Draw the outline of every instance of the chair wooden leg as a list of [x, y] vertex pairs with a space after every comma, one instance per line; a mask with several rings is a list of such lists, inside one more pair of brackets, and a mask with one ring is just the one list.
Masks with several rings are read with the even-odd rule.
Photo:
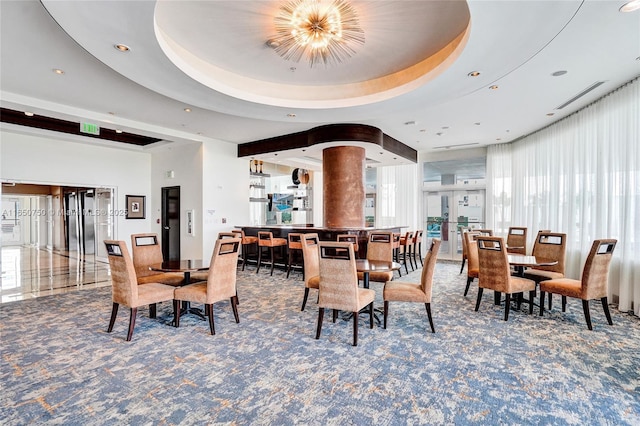
[[460, 272], [461, 275], [464, 268], [466, 260], [467, 259], [463, 258], [462, 261]]
[[293, 259], [293, 251], [290, 247], [288, 250], [288, 262], [287, 273], [286, 278], [289, 278], [290, 273]]
[[386, 329], [387, 327], [387, 319], [389, 302], [385, 300], [384, 302], [383, 309], [383, 328]]
[[112, 311], [110, 320], [107, 332], [111, 333], [116, 319], [119, 306], [119, 304], [114, 302], [112, 306]]
[[271, 269], [270, 274], [272, 277], [273, 273], [275, 264], [274, 257], [274, 247], [270, 247], [271, 265]]
[[607, 297], [603, 297], [602, 299], [601, 297], [601, 301], [605, 315], [609, 325], [613, 325], [612, 319], [610, 313], [608, 305], [608, 299]]
[[519, 311], [521, 308], [522, 301], [523, 297], [523, 293], [521, 291], [519, 294], [518, 292], [516, 296], [517, 310]]
[[174, 320], [174, 327], [178, 328], [179, 326], [180, 317], [181, 313], [180, 301], [175, 299], [173, 300]]
[[406, 247], [405, 245], [403, 252], [403, 260], [405, 268], [406, 273], [409, 274], [407, 262], [407, 252]]
[[[545, 293], [546, 292], [542, 291], [540, 293], [540, 307], [539, 316], [543, 316], [544, 309]], [[551, 298], [551, 293], [549, 295]]]
[[324, 314], [324, 308], [320, 307], [318, 313], [318, 321], [316, 334], [315, 339], [319, 339], [321, 333], [322, 325]]
[[337, 319], [338, 315], [338, 311], [337, 309], [333, 309], [332, 312], [332, 322], [335, 323]]
[[156, 318], [157, 314], [156, 304], [154, 303], [150, 304], [149, 305], [149, 315], [152, 319]]
[[370, 325], [370, 329], [373, 329], [374, 323], [374, 311], [373, 302], [371, 302], [369, 306], [369, 315]]
[[469, 288], [470, 288], [470, 284], [472, 283], [474, 278], [472, 277], [468, 277], [466, 286], [464, 294], [465, 298], [467, 296]]
[[508, 319], [510, 308], [511, 298], [511, 294], [506, 292], [505, 307], [504, 321], [507, 321]]
[[533, 313], [534, 300], [536, 292], [537, 291], [533, 290], [529, 292], [529, 314], [532, 315]]
[[425, 303], [426, 310], [427, 312], [428, 318], [432, 333], [435, 333], [435, 330], [433, 322], [431, 310], [430, 303]]
[[421, 254], [421, 243], [418, 244], [418, 249], [417, 254], [419, 261], [420, 259], [421, 266], [424, 266], [423, 260]]
[[245, 269], [246, 260], [247, 252], [247, 246], [248, 245], [244, 244], [242, 246], [242, 271], [246, 270]]
[[592, 330], [592, 325], [590, 316], [589, 305], [589, 300], [582, 300], [583, 309], [586, 322], [589, 330]]
[[358, 330], [358, 322], [359, 318], [358, 312], [354, 312], [353, 319], [353, 346], [357, 346]]
[[477, 300], [475, 308], [475, 311], [478, 311], [482, 297], [483, 292], [483, 288], [481, 287], [479, 287], [478, 292]]
[[304, 307], [305, 308], [309, 293], [309, 288], [307, 287], [305, 287], [305, 289], [302, 306], [301, 311], [304, 311]]
[[553, 309], [552, 308], [552, 293], [549, 293], [548, 311], [549, 310]]
[[258, 273], [260, 269], [261, 265], [262, 251], [263, 251], [261, 246], [258, 246], [258, 256], [256, 273]]
[[567, 297], [566, 296], [562, 296], [562, 312], [566, 312]]
[[205, 304], [205, 315], [207, 315], [209, 319], [209, 321], [210, 331], [211, 335], [215, 335], [215, 328], [214, 319], [213, 304]]
[[132, 337], [133, 331], [134, 330], [137, 313], [137, 308], [131, 308], [129, 326], [128, 332], [127, 336], [126, 341], [130, 341]]
[[237, 323], [239, 323], [239, 318], [237, 306], [238, 304], [237, 296], [234, 296], [230, 298], [230, 300], [231, 304], [234, 315], [235, 321]]

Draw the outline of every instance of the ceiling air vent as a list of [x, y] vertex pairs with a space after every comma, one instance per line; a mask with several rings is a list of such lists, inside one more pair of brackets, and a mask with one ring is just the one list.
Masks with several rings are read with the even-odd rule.
[[560, 110], [564, 108], [583, 96], [587, 94], [595, 89], [604, 83], [606, 83], [604, 81], [600, 81], [594, 83], [561, 105], [557, 107], [556, 106], [556, 110]]

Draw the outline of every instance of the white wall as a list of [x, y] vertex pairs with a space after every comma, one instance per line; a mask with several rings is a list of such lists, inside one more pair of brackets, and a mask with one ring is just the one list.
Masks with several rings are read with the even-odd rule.
[[68, 186], [99, 187], [110, 187], [115, 189], [115, 197], [114, 210], [125, 211], [125, 195], [147, 195], [147, 219], [126, 220], [124, 214], [115, 216], [115, 238], [126, 241], [130, 246], [130, 233], [149, 232], [151, 223], [149, 207], [153, 199], [150, 192], [151, 154], [102, 146], [93, 146], [88, 143], [71, 142], [39, 135], [30, 135], [12, 132], [6, 129], [0, 129], [0, 179], [18, 182]]
[[196, 212], [198, 220], [202, 220], [201, 230], [204, 236], [202, 249], [204, 257], [211, 256], [218, 232], [226, 232], [234, 228], [249, 225], [249, 175], [248, 162], [246, 158], [237, 158], [237, 145], [228, 143], [207, 141], [202, 144], [203, 150], [202, 198], [203, 202], [201, 212]]
[[[168, 145], [151, 149], [152, 155], [151, 178], [151, 191], [153, 195], [153, 201], [150, 212], [151, 220], [151, 231], [161, 236], [162, 232], [160, 221], [161, 215], [162, 187], [180, 186], [180, 257], [184, 259], [188, 258], [195, 259], [202, 258], [203, 231], [202, 226], [202, 214], [203, 150], [200, 142], [192, 144], [176, 146]], [[194, 235], [188, 235], [187, 230], [187, 210], [195, 210], [195, 224]], [[166, 172], [173, 172], [173, 177], [168, 177]]]

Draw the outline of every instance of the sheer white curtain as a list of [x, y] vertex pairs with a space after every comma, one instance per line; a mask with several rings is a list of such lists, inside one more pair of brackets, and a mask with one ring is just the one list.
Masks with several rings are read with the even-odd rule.
[[505, 235], [509, 226], [528, 226], [530, 235], [536, 235], [538, 228], [567, 233], [567, 276], [578, 278], [593, 240], [600, 238], [614, 238], [618, 240], [611, 266], [609, 293], [609, 301], [617, 302], [619, 311], [631, 311], [640, 316], [640, 81], [636, 79], [578, 112], [515, 143], [488, 147], [487, 159], [487, 223], [500, 235]]
[[376, 197], [378, 201], [376, 209], [376, 226], [382, 227], [391, 226], [408, 226], [408, 230], [416, 230], [418, 222], [418, 167], [416, 163], [411, 165], [391, 166], [381, 167], [377, 168], [377, 193]]

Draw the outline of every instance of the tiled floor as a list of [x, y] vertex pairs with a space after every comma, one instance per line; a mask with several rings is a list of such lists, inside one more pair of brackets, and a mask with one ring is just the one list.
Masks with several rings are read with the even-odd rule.
[[108, 263], [97, 261], [93, 255], [80, 256], [77, 252], [58, 252], [45, 249], [26, 246], [6, 246], [1, 248], [2, 264], [2, 273], [0, 295], [0, 303], [22, 300], [36, 297], [57, 294], [87, 288], [93, 288], [111, 285]]

